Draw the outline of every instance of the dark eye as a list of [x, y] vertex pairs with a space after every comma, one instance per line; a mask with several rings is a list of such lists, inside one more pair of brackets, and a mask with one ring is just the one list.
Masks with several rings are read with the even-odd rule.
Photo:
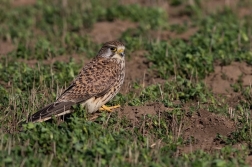
[[111, 49], [111, 51], [115, 52], [117, 49], [114, 47], [109, 48]]

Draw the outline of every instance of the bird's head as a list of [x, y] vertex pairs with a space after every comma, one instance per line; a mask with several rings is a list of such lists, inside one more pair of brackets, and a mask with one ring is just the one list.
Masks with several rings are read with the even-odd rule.
[[119, 41], [109, 41], [111, 42], [106, 42], [102, 47], [98, 53], [98, 55], [96, 56], [100, 57], [109, 58], [113, 58], [120, 59], [120, 60], [124, 59], [125, 55], [124, 53], [125, 47], [123, 43]]

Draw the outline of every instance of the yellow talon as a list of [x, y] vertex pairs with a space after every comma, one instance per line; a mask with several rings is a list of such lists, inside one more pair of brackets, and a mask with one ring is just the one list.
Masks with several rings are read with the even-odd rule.
[[105, 105], [104, 105], [98, 110], [101, 111], [105, 111], [112, 112], [111, 108], [112, 109], [118, 108], [121, 106], [119, 105], [109, 107]]

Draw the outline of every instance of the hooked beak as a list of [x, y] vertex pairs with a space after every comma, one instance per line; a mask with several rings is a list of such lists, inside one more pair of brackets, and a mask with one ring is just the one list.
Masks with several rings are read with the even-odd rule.
[[121, 57], [124, 57], [125, 55], [124, 51], [123, 53], [122, 51], [120, 54]]
[[120, 50], [119, 49], [117, 53], [122, 57], [126, 56], [125, 55], [124, 51], [125, 50], [121, 49]]

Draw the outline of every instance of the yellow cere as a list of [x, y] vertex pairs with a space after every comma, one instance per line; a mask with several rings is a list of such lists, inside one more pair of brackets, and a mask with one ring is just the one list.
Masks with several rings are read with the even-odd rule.
[[124, 49], [120, 49], [116, 52], [119, 54], [124, 52]]

